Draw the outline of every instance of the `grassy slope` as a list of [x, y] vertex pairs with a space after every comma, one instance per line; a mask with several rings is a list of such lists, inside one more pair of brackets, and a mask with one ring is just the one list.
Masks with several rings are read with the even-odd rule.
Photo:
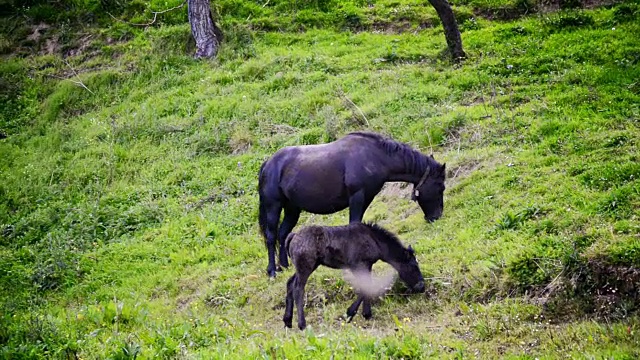
[[[68, 58], [69, 66], [50, 55], [2, 63], [3, 74], [17, 77], [25, 90], [5, 122], [10, 136], [0, 143], [0, 191], [2, 318], [0, 337], [3, 354], [97, 357], [159, 356], [304, 358], [357, 357], [557, 357], [561, 355], [633, 358], [639, 355], [638, 317], [625, 313], [636, 308], [632, 300], [608, 297], [568, 304], [544, 300], [594, 262], [637, 267], [640, 193], [638, 157], [639, 121], [638, 23], [623, 17], [617, 8], [539, 16], [502, 24], [480, 20], [463, 37], [470, 59], [457, 69], [440, 59], [444, 43], [440, 28], [398, 35], [315, 30], [302, 33], [249, 33], [236, 26], [230, 42], [214, 62], [195, 62], [183, 54], [186, 25], [151, 29], [126, 43], [102, 44], [102, 56]], [[346, 324], [340, 319], [352, 295], [338, 272], [320, 269], [308, 285], [308, 332], [284, 331], [281, 320], [287, 271], [271, 283], [264, 274], [266, 255], [256, 224], [256, 172], [263, 159], [284, 145], [323, 142], [364, 127], [410, 143], [448, 163], [449, 177], [443, 219], [427, 225], [402, 187], [391, 187], [378, 197], [364, 218], [380, 222], [413, 246], [432, 288], [427, 296], [404, 296], [400, 285], [374, 307], [374, 320]], [[304, 215], [300, 223], [343, 224], [347, 213], [330, 216]], [[52, 76], [69, 76], [69, 67], [76, 68], [90, 92], [68, 81], [52, 80]], [[581, 316], [583, 308], [605, 314], [606, 323]], [[367, 120], [347, 105], [341, 93], [360, 106]], [[559, 322], [554, 307], [574, 315]]]

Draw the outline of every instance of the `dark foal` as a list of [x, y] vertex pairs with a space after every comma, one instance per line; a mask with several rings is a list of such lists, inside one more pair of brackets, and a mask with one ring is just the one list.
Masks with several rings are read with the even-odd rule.
[[[310, 275], [320, 264], [336, 269], [348, 269], [352, 271], [361, 272], [370, 277], [373, 264], [380, 260], [390, 264], [398, 272], [401, 279], [410, 289], [416, 292], [424, 292], [424, 280], [413, 251], [411, 247], [405, 248], [394, 234], [375, 224], [357, 223], [352, 223], [346, 226], [331, 227], [323, 226], [311, 226], [303, 228], [297, 233], [292, 233], [287, 237], [285, 246], [297, 272], [288, 280], [287, 285], [285, 312], [283, 319], [285, 326], [292, 328], [293, 306], [294, 300], [298, 311], [298, 326], [302, 331], [306, 326], [304, 314], [304, 288]], [[348, 308], [347, 315], [352, 318], [356, 313], [361, 303], [363, 303], [363, 316], [367, 319], [371, 318], [371, 299], [363, 293], [360, 293], [354, 303]]]
[[[407, 145], [374, 133], [355, 132], [333, 142], [325, 144], [287, 147], [279, 150], [261, 166], [259, 174], [259, 222], [268, 252], [268, 263], [267, 272], [270, 277], [276, 277], [276, 243], [279, 243], [279, 262], [282, 267], [288, 267], [288, 260], [284, 245], [286, 238], [296, 225], [302, 211], [318, 214], [329, 214], [349, 208], [349, 223], [361, 222], [365, 211], [386, 182], [407, 182], [415, 185], [411, 197], [423, 210], [425, 219], [430, 222], [441, 217], [443, 210], [443, 193], [445, 189], [445, 165], [439, 163], [430, 156], [425, 155]], [[284, 209], [284, 217], [280, 225], [280, 216]]]

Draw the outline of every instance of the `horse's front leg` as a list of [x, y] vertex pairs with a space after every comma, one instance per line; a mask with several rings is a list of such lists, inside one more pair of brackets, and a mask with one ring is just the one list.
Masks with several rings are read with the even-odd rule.
[[285, 268], [289, 266], [288, 259], [288, 255], [285, 246], [285, 241], [287, 237], [291, 232], [299, 220], [301, 209], [293, 206], [286, 206], [284, 209], [285, 212], [283, 220], [279, 228], [278, 234], [279, 242], [279, 264]]
[[368, 205], [365, 197], [365, 193], [364, 189], [360, 189], [350, 195], [349, 200], [349, 223], [361, 222], [365, 212]]

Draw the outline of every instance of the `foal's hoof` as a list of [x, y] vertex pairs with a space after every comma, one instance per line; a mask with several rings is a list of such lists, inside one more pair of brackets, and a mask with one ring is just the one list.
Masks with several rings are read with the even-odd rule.
[[292, 328], [292, 319], [283, 319], [283, 320], [285, 327], [290, 328]]
[[267, 270], [267, 275], [268, 275], [270, 280], [274, 280], [276, 276], [276, 271], [274, 270]]

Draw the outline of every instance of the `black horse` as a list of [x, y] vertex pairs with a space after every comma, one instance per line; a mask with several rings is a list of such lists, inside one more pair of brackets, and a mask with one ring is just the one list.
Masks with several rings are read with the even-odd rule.
[[[321, 264], [336, 269], [346, 269], [363, 274], [366, 278], [370, 278], [372, 265], [379, 260], [388, 263], [397, 270], [401, 279], [412, 291], [423, 292], [425, 288], [424, 280], [413, 251], [410, 246], [406, 249], [394, 234], [375, 224], [352, 223], [346, 226], [331, 227], [323, 226], [313, 226], [305, 227], [297, 233], [290, 233], [285, 242], [285, 247], [295, 267], [295, 274], [288, 280], [283, 320], [286, 327], [292, 328], [293, 308], [294, 299], [298, 312], [298, 326], [302, 331], [306, 326], [304, 314], [304, 289], [307, 281], [312, 272]], [[357, 298], [347, 311], [348, 318], [354, 317], [361, 303], [363, 303], [363, 316], [367, 319], [372, 317], [371, 300], [365, 293], [359, 293]]]
[[[267, 272], [270, 277], [275, 277], [275, 243], [279, 240], [279, 261], [281, 266], [288, 267], [288, 258], [284, 248], [284, 241], [297, 223], [302, 210], [318, 214], [330, 214], [349, 207], [349, 223], [361, 222], [365, 211], [386, 182], [397, 181], [413, 183], [412, 200], [417, 201], [424, 213], [426, 220], [430, 222], [441, 217], [443, 209], [443, 193], [445, 189], [445, 165], [413, 149], [409, 146], [374, 133], [355, 132], [328, 144], [287, 147], [279, 150], [269, 159], [262, 164], [259, 174], [259, 222], [268, 250], [268, 263]], [[279, 228], [280, 213], [284, 208], [284, 218]]]

